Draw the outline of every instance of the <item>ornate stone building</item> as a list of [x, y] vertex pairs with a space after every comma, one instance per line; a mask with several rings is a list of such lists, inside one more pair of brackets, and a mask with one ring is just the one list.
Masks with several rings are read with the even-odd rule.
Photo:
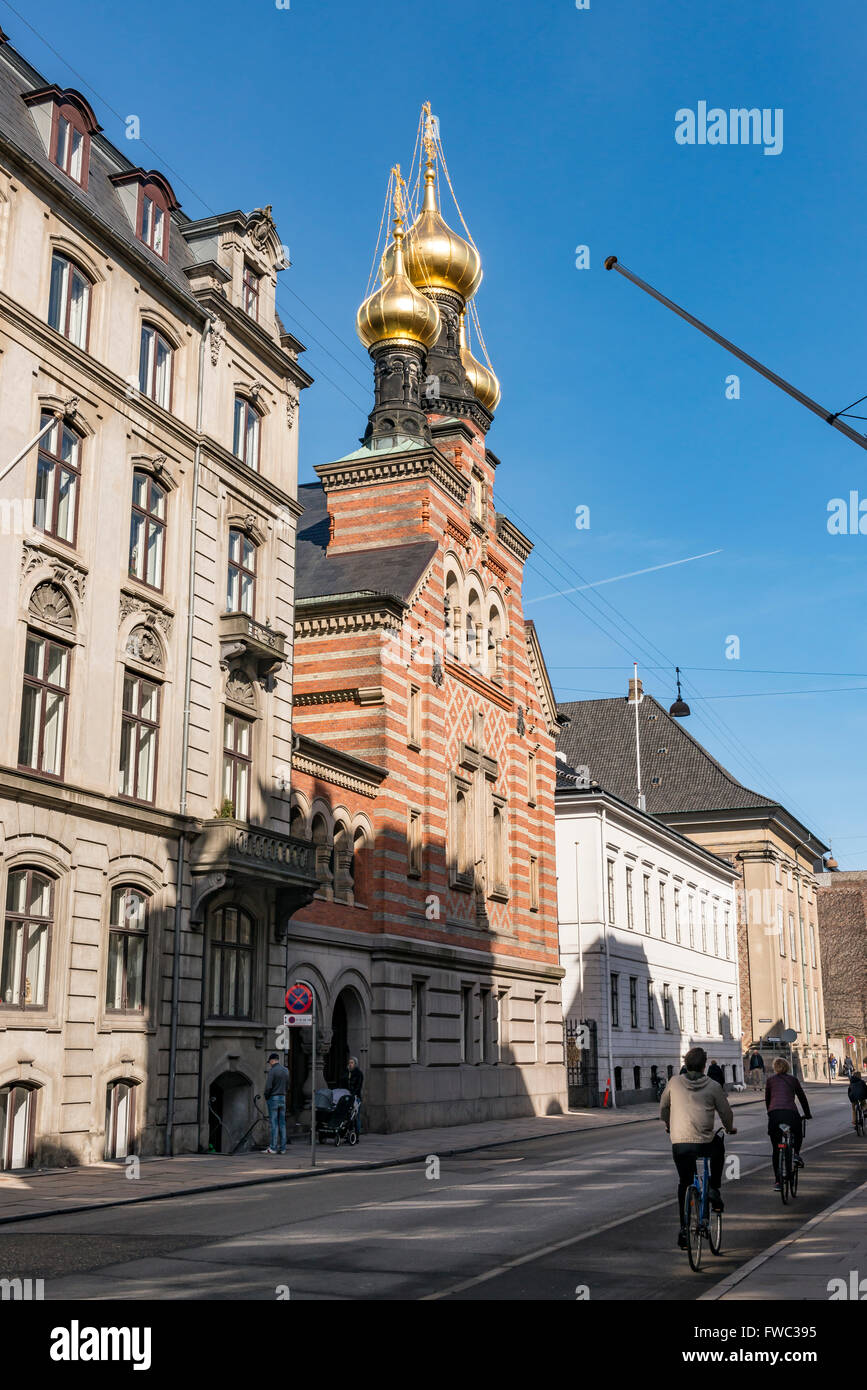
[[867, 1062], [867, 870], [838, 871], [832, 858], [827, 863], [827, 870], [818, 876], [817, 904], [826, 1015], [825, 1026], [829, 1041], [829, 1050], [835, 1054], [841, 1066], [847, 1057], [863, 1072]]
[[105, 138], [85, 97], [48, 83], [3, 39], [0, 45], [0, 618], [7, 692], [0, 721], [0, 1167], [85, 1161], [139, 1152], [233, 1146], [250, 1123], [284, 990], [286, 923], [313, 888], [311, 845], [289, 836], [288, 768], [291, 760], [291, 674], [298, 399], [310, 378], [298, 362], [301, 346], [281, 325], [275, 309], [276, 278], [286, 259], [269, 209], [189, 220], [163, 174], [136, 166]]
[[[561, 1110], [566, 1105], [554, 856], [554, 740], [558, 715], [535, 630], [522, 614], [522, 573], [532, 545], [494, 505], [497, 459], [485, 442], [500, 392], [492, 371], [471, 355], [460, 323], [482, 276], [477, 249], [446, 226], [436, 199], [434, 163], [442, 154], [427, 123], [423, 205], [406, 231], [403, 183], [394, 176], [395, 236], [383, 259], [380, 285], [358, 310], [358, 331], [374, 362], [375, 399], [362, 447], [316, 469], [320, 482], [299, 489], [305, 512], [299, 531], [295, 625], [295, 747], [292, 780], [292, 834], [313, 842], [319, 887], [314, 901], [291, 922], [288, 974], [312, 981], [321, 1000], [325, 1080], [338, 1080], [352, 1051], [366, 1073], [366, 1123], [380, 1131]], [[295, 1036], [292, 1072], [299, 1095], [307, 1067]]]

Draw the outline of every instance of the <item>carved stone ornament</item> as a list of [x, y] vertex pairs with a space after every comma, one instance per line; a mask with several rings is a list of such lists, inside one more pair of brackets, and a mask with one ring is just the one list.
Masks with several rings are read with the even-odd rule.
[[299, 404], [299, 398], [297, 394], [290, 389], [287, 394], [287, 424], [289, 429], [293, 429], [295, 422], [297, 408]]
[[119, 626], [132, 614], [141, 613], [146, 624], [158, 627], [167, 638], [171, 636], [173, 621], [172, 615], [166, 612], [139, 595], [123, 591], [120, 597]]
[[22, 580], [39, 567], [44, 566], [50, 569], [55, 583], [64, 585], [72, 590], [81, 603], [85, 598], [88, 571], [83, 567], [72, 562], [66, 562], [55, 556], [49, 549], [34, 541], [25, 540], [23, 544], [21, 565], [22, 569]]
[[61, 627], [74, 632], [75, 625], [73, 609], [65, 592], [57, 584], [46, 582], [36, 586], [30, 599], [29, 612], [32, 618]]
[[247, 220], [246, 233], [253, 248], [262, 255], [265, 249], [270, 236], [276, 239], [277, 235], [272, 213], [272, 205], [267, 205], [264, 209], [260, 208], [252, 210]]
[[126, 646], [126, 652], [140, 661], [156, 668], [163, 668], [163, 657], [160, 643], [153, 630], [152, 625], [144, 624], [133, 629], [128, 638]]
[[226, 699], [255, 710], [255, 696], [252, 684], [248, 678], [238, 671], [232, 671], [229, 676], [226, 685]]
[[212, 322], [210, 336], [210, 352], [211, 362], [213, 366], [217, 365], [219, 358], [221, 346], [225, 338], [225, 332], [226, 326], [224, 321], [219, 318], [215, 318]]
[[524, 717], [523, 707], [519, 705], [517, 713], [517, 731], [520, 737], [525, 735], [526, 728]]

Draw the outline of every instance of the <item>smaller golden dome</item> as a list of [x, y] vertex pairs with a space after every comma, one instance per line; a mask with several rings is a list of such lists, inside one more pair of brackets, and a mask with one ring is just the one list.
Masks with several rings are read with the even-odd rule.
[[356, 327], [359, 338], [368, 349], [380, 342], [396, 340], [411, 341], [429, 349], [437, 339], [440, 332], [440, 317], [437, 305], [418, 291], [407, 276], [404, 263], [403, 250], [404, 235], [402, 219], [399, 213], [395, 216], [392, 265], [382, 284], [362, 304], [357, 313]]
[[474, 394], [484, 407], [493, 414], [496, 409], [501, 397], [499, 382], [493, 371], [474, 357], [466, 342], [466, 335], [463, 315], [460, 317], [460, 353], [461, 361]]
[[[451, 230], [444, 220], [437, 206], [433, 163], [429, 157], [425, 174], [425, 185], [422, 209], [407, 233], [404, 251], [406, 270], [412, 283], [418, 288], [451, 290], [467, 301], [474, 295], [482, 280], [482, 267], [479, 255], [474, 246]], [[389, 245], [384, 254], [382, 264], [384, 274], [388, 275], [394, 254], [394, 247]]]

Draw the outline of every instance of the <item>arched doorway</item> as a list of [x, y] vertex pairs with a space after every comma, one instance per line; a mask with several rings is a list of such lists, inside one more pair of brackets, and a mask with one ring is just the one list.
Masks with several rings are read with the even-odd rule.
[[337, 995], [332, 1012], [332, 1025], [331, 1044], [323, 1065], [323, 1070], [327, 1084], [332, 1087], [345, 1084], [348, 1070], [348, 1060], [351, 1055], [357, 1057], [362, 1071], [366, 1070], [367, 1050], [367, 1028], [364, 1008], [356, 989], [347, 986]]
[[0, 1088], [0, 1169], [5, 1170], [26, 1168], [32, 1165], [34, 1151], [35, 1117], [38, 1088], [28, 1084], [14, 1082]]
[[225, 1071], [211, 1083], [208, 1090], [209, 1152], [231, 1153], [247, 1131], [253, 1119], [251, 1111], [251, 1088], [249, 1080], [239, 1072]]
[[136, 1152], [137, 1127], [136, 1122], [136, 1103], [138, 1083], [131, 1078], [121, 1078], [110, 1083], [107, 1088], [106, 1109], [106, 1138], [105, 1159], [110, 1160], [122, 1159]]

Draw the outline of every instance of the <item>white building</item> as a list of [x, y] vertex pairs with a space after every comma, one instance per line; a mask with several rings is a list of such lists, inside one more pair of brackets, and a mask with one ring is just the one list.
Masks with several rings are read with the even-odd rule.
[[587, 786], [561, 763], [556, 794], [556, 836], [560, 946], [571, 1105], [601, 1102], [610, 1077], [616, 1106], [653, 1098], [655, 1080], [679, 1072], [685, 1051], [699, 1043], [723, 1069], [727, 1084], [743, 1080], [736, 935], [735, 871], [729, 864], [593, 783]]

